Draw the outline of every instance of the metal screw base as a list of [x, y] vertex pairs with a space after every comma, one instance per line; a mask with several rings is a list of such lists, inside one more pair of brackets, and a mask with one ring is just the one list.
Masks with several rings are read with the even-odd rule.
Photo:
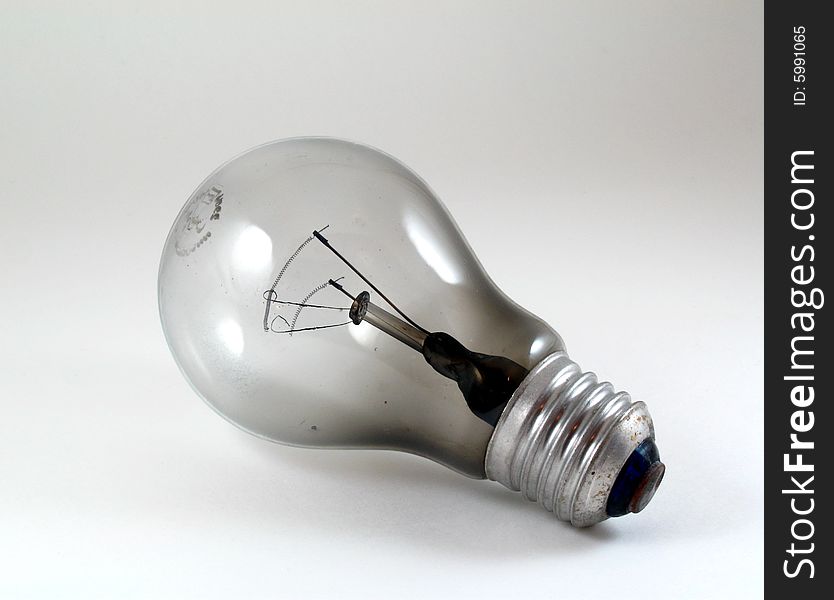
[[537, 502], [561, 519], [579, 527], [586, 527], [607, 519], [606, 504], [611, 488], [628, 457], [643, 440], [655, 437], [652, 421], [644, 402], [633, 402], [627, 393], [615, 391], [610, 382], [599, 383], [595, 374], [584, 372], [562, 352], [550, 355], [531, 371], [513, 395], [499, 421], [488, 446], [485, 465], [487, 477], [523, 494], [526, 498]]

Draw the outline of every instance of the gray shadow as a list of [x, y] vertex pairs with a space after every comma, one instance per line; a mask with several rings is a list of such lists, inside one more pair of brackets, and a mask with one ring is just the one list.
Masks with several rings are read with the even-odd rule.
[[[312, 532], [326, 537], [334, 531], [353, 531], [362, 538], [403, 541], [453, 555], [468, 554], [493, 559], [533, 555], [550, 556], [596, 551], [619, 537], [622, 532], [606, 523], [585, 529], [578, 529], [558, 520], [543, 508], [495, 482], [470, 479], [423, 458], [392, 451], [299, 449], [268, 442], [233, 430], [233, 443], [241, 445], [254, 461], [263, 461], [275, 467], [285, 485], [292, 480], [291, 505], [285, 487], [280, 490], [282, 499], [276, 497], [276, 481], [265, 481], [256, 488], [246, 474], [239, 480], [227, 480], [220, 485], [236, 488], [236, 497], [243, 505], [228, 517], [257, 521], [260, 528], [271, 527], [278, 534], [290, 527], [307, 527]], [[220, 484], [214, 478], [197, 491], [203, 498]]]

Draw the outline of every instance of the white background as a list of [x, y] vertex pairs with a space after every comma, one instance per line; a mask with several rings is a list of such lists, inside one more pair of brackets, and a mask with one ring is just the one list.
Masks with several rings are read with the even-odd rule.
[[[0, 11], [0, 365], [0, 596], [7, 598], [181, 598], [357, 597], [368, 598], [735, 598], [760, 596], [762, 588], [762, 8], [758, 2], [480, 2], [300, 2], [157, 4], [4, 2]], [[270, 444], [237, 431], [205, 406], [182, 379], [164, 344], [156, 309], [156, 264], [170, 223], [194, 187], [217, 165], [246, 148], [276, 138], [315, 134], [352, 138], [382, 148], [417, 170], [444, 199], [488, 271], [509, 295], [559, 329], [574, 359], [650, 405], [668, 477], [646, 512], [577, 531], [495, 483], [469, 480], [423, 459], [395, 453], [302, 450]]]

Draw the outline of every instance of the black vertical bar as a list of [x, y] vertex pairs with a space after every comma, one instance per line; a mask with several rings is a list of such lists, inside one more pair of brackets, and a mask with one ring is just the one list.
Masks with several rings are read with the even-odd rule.
[[834, 201], [834, 158], [831, 151], [831, 113], [834, 107], [829, 80], [834, 74], [831, 58], [834, 23], [824, 17], [824, 2], [774, 0], [765, 4], [765, 159], [765, 543], [764, 570], [766, 598], [831, 598], [832, 591], [831, 538], [831, 480], [832, 428], [832, 341], [834, 330], [824, 293], [831, 292], [831, 239], [834, 235], [831, 206]]

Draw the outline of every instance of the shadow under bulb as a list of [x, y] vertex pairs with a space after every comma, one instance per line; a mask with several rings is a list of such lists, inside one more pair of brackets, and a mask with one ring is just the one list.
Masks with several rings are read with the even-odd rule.
[[652, 421], [644, 404], [581, 369], [567, 357], [562, 339], [550, 326], [509, 299], [488, 277], [445, 208], [424, 181], [397, 159], [364, 145], [331, 138], [294, 138], [263, 145], [238, 156], [216, 170], [197, 188], [177, 217], [165, 243], [159, 274], [159, 307], [166, 339], [181, 371], [200, 396], [223, 417], [255, 435], [295, 446], [394, 449], [425, 456], [471, 477], [494, 479], [579, 527], [643, 509], [655, 493], [665, 471], [657, 449]]

